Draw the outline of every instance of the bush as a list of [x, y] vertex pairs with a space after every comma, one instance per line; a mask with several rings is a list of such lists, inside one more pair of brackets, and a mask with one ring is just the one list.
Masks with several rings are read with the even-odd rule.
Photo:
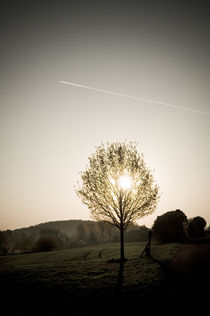
[[45, 228], [40, 230], [40, 236], [36, 243], [35, 250], [36, 251], [48, 251], [62, 249], [68, 248], [70, 243], [70, 238], [69, 240], [68, 236], [56, 229]]
[[206, 223], [205, 219], [199, 216], [197, 216], [190, 220], [189, 221], [187, 229], [189, 237], [192, 238], [203, 237], [205, 234], [204, 227], [205, 229]]
[[184, 223], [188, 222], [187, 221], [187, 218], [185, 214], [180, 210], [176, 210], [174, 211], [170, 211], [160, 216], [158, 216], [154, 223], [152, 228], [153, 232], [158, 239], [159, 240], [164, 243], [177, 242], [182, 242], [187, 239], [185, 238], [187, 237], [184, 228]]
[[57, 248], [57, 244], [55, 240], [50, 237], [44, 236], [42, 237], [40, 237], [37, 242], [36, 247], [36, 251], [40, 252], [49, 251], [55, 250]]

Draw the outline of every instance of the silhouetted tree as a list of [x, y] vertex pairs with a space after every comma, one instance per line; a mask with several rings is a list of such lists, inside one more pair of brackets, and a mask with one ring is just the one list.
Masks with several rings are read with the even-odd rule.
[[96, 244], [97, 243], [97, 239], [94, 233], [92, 232], [90, 232], [88, 241], [89, 241], [90, 244]]
[[1, 234], [1, 245], [0, 247], [2, 247], [2, 254], [7, 254], [12, 253], [13, 243], [13, 232], [10, 230], [5, 230], [7, 231], [2, 231]]
[[102, 242], [103, 241], [105, 240], [106, 229], [107, 223], [101, 221], [100, 223], [99, 221], [100, 236], [101, 234], [100, 238]]
[[130, 229], [130, 230], [126, 232], [125, 236], [125, 240], [129, 242], [146, 241], [147, 241], [148, 237], [148, 233], [149, 229], [147, 227], [143, 226], [141, 226], [141, 227], [133, 229]]
[[186, 235], [184, 229], [184, 224], [187, 220], [186, 216], [183, 212], [179, 210], [174, 210], [176, 211], [171, 211], [167, 212], [162, 215], [157, 217], [157, 218], [154, 222], [152, 229], [155, 235], [160, 241], [165, 243], [170, 242], [181, 242], [185, 240], [186, 239]]
[[188, 233], [190, 238], [203, 237], [205, 234], [204, 229], [206, 225], [206, 223], [205, 219], [199, 216], [197, 216], [190, 220], [189, 219], [188, 228]]
[[7, 255], [8, 253], [7, 242], [7, 238], [5, 232], [0, 231], [0, 255]]
[[121, 249], [120, 253], [122, 262], [125, 259], [124, 254], [124, 232], [132, 221], [152, 213], [155, 209], [159, 198], [158, 193], [158, 187], [154, 182], [151, 172], [145, 165], [143, 154], [137, 153], [136, 144], [121, 142], [123, 143], [116, 142], [106, 145], [102, 144], [96, 148], [96, 152], [89, 158], [89, 164], [84, 172], [81, 172], [81, 178], [82, 182], [75, 191], [82, 200], [84, 204], [88, 206], [92, 213], [92, 216], [97, 220], [107, 222], [112, 224], [118, 228], [120, 232]]
[[43, 236], [38, 239], [36, 247], [36, 251], [40, 252], [49, 251], [55, 250], [57, 246], [56, 241], [51, 238], [52, 237]]
[[78, 225], [77, 230], [77, 236], [78, 240], [82, 240], [86, 242], [87, 242], [88, 238], [87, 232], [86, 229], [85, 224], [81, 223], [82, 224]]
[[64, 234], [59, 231], [60, 230], [48, 228], [45, 228], [40, 230], [40, 236], [38, 240], [37, 241], [36, 247], [36, 251], [49, 251], [57, 249], [64, 249], [66, 246], [65, 242], [68, 242], [68, 237]]
[[32, 236], [27, 234], [24, 232], [23, 232], [18, 236], [17, 236], [14, 248], [16, 250], [18, 250], [23, 253], [26, 252], [32, 251], [33, 247], [34, 240], [33, 240]]

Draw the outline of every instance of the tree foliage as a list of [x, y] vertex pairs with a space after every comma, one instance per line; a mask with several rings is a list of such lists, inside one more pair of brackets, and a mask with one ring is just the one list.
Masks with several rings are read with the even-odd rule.
[[60, 232], [59, 230], [51, 228], [44, 228], [40, 230], [40, 236], [36, 244], [36, 251], [50, 251], [54, 250], [63, 249], [65, 248], [66, 241], [66, 237], [67, 237], [65, 234]]
[[125, 237], [125, 241], [130, 242], [135, 242], [140, 241], [138, 242], [144, 241], [148, 241], [148, 236], [149, 228], [148, 228], [145, 226], [140, 226], [140, 227], [126, 231]]
[[94, 219], [112, 224], [118, 228], [122, 232], [126, 229], [131, 222], [152, 213], [156, 208], [159, 197], [158, 192], [159, 188], [155, 183], [151, 170], [146, 167], [143, 154], [139, 154], [136, 148], [136, 144], [131, 142], [130, 143], [122, 142], [115, 142], [107, 145], [102, 144], [96, 147], [96, 152], [89, 157], [89, 164], [85, 171], [81, 171], [81, 182], [76, 189], [77, 194], [81, 198], [83, 203], [88, 206]]
[[[111, 223], [120, 228], [123, 223], [123, 229], [126, 229], [130, 222], [153, 212], [157, 204], [158, 196], [158, 187], [154, 183], [153, 177], [150, 170], [146, 168], [143, 155], [139, 155], [135, 147], [132, 143], [114, 143], [110, 144], [107, 144], [107, 148], [102, 144], [98, 146], [96, 151], [89, 159], [89, 165], [85, 171], [81, 172], [82, 184], [76, 191], [82, 199], [83, 203], [89, 207], [95, 219]], [[126, 176], [130, 177], [132, 182], [130, 190], [120, 188], [119, 179]]]
[[199, 216], [197, 216], [189, 220], [188, 227], [188, 233], [190, 238], [203, 237], [205, 234], [204, 229], [206, 225], [206, 222], [204, 218]]
[[157, 217], [157, 218], [154, 222], [152, 229], [155, 235], [160, 241], [165, 243], [170, 242], [180, 242], [185, 240], [186, 236], [184, 229], [184, 225], [187, 221], [187, 217], [186, 216], [182, 211], [177, 209], [178, 210], [166, 212], [162, 215]]

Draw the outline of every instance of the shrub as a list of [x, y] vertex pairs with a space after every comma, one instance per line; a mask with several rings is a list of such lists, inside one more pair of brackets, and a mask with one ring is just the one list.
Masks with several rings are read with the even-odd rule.
[[184, 230], [184, 224], [187, 220], [186, 216], [182, 211], [177, 209], [178, 210], [167, 212], [160, 216], [158, 216], [153, 225], [152, 229], [155, 235], [160, 241], [164, 243], [175, 242], [183, 242], [186, 238], [186, 234]]
[[205, 229], [206, 223], [205, 219], [199, 216], [197, 216], [190, 220], [189, 221], [187, 229], [188, 233], [190, 238], [203, 237], [205, 234], [204, 227]]
[[36, 251], [40, 252], [49, 251], [55, 250], [57, 248], [57, 244], [55, 240], [50, 237], [44, 236], [42, 237], [40, 237], [37, 242], [36, 247]]

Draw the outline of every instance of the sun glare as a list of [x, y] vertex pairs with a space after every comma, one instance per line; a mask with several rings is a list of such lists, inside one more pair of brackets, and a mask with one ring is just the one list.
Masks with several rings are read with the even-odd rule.
[[129, 190], [131, 188], [132, 182], [130, 177], [125, 175], [120, 177], [119, 178], [118, 183], [121, 189], [125, 190]]

